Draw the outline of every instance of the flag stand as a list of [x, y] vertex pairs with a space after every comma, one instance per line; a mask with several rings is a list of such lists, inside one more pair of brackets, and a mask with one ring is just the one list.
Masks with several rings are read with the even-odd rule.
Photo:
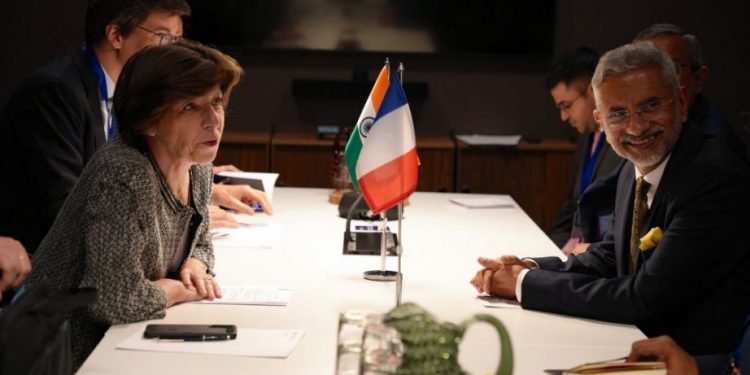
[[401, 269], [401, 257], [402, 253], [401, 236], [401, 227], [403, 211], [403, 202], [398, 204], [398, 235], [399, 240], [396, 247], [397, 254], [396, 289], [396, 305], [397, 307], [401, 305], [402, 290], [403, 276]]
[[[387, 59], [358, 121], [357, 131], [348, 144], [346, 150], [347, 158], [350, 153], [355, 157], [346, 159], [355, 166], [350, 166], [350, 171], [358, 171], [352, 177], [352, 181], [357, 181], [361, 184], [367, 183], [378, 188], [387, 190], [379, 191], [380, 195], [387, 195], [398, 203], [398, 231], [396, 245], [398, 267], [397, 271], [386, 270], [386, 257], [388, 232], [387, 219], [383, 212], [388, 200], [379, 200], [374, 207], [380, 213], [382, 222], [381, 251], [381, 269], [364, 272], [364, 279], [375, 281], [396, 281], [396, 306], [401, 304], [403, 278], [401, 270], [402, 247], [401, 242], [401, 224], [403, 216], [403, 200], [416, 190], [417, 170], [419, 162], [416, 152], [416, 144], [413, 127], [413, 123], [403, 87], [391, 84], [390, 78], [402, 85], [404, 66], [400, 63], [396, 74], [390, 76], [390, 63]], [[368, 141], [367, 145], [374, 144], [378, 147], [388, 149], [386, 153], [373, 154], [372, 148], [367, 156], [382, 163], [374, 165], [372, 161], [360, 170], [359, 157], [365, 146], [363, 139], [369, 136], [377, 135], [378, 143]], [[380, 121], [393, 125], [380, 132], [378, 128], [370, 134], [370, 129]], [[395, 163], [396, 172], [383, 167], [387, 164]], [[401, 144], [391, 149], [392, 140], [400, 140]], [[387, 103], [385, 111], [381, 112], [381, 103]], [[392, 156], [397, 158], [386, 160], [383, 156]], [[400, 193], [393, 194], [388, 188], [396, 192], [400, 186]], [[364, 177], [359, 181], [361, 171]], [[370, 200], [366, 198], [368, 204], [372, 207]]]
[[396, 281], [397, 277], [397, 272], [384, 269], [386, 268], [386, 262], [387, 244], [386, 239], [388, 235], [387, 218], [384, 211], [380, 213], [382, 226], [381, 247], [381, 265], [380, 270], [364, 271], [364, 279], [372, 281]]
[[[396, 305], [397, 307], [401, 305], [403, 277], [401, 266], [402, 246], [402, 235], [401, 226], [403, 214], [403, 201], [398, 204], [398, 225], [397, 234], [398, 242], [396, 247], [397, 257], [396, 286]], [[402, 62], [400, 62], [397, 71], [399, 75], [401, 85], [403, 85], [403, 78], [404, 66]]]

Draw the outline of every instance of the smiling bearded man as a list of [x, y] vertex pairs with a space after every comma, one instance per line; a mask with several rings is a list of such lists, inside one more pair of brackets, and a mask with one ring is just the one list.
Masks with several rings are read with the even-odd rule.
[[649, 337], [667, 334], [692, 355], [730, 352], [735, 345], [736, 335], [750, 310], [750, 225], [745, 215], [750, 209], [750, 170], [746, 162], [719, 140], [706, 135], [696, 127], [682, 124], [687, 118], [685, 91], [680, 89], [674, 64], [667, 54], [650, 42], [623, 46], [604, 54], [591, 81], [596, 102], [595, 118], [602, 126], [614, 150], [629, 161], [619, 175], [614, 213], [610, 229], [602, 242], [592, 244], [586, 252], [563, 261], [556, 257], [525, 259], [509, 256], [493, 259], [479, 258], [483, 267], [471, 282], [478, 290], [507, 298], [517, 298], [524, 308], [627, 324], [635, 324]]

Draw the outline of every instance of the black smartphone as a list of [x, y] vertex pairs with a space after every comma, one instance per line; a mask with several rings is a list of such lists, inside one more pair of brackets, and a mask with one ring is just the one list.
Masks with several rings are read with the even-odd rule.
[[187, 341], [208, 341], [231, 340], [236, 339], [237, 335], [237, 329], [235, 325], [218, 325], [196, 324], [148, 324], [144, 333], [144, 338], [152, 339], [152, 338]]

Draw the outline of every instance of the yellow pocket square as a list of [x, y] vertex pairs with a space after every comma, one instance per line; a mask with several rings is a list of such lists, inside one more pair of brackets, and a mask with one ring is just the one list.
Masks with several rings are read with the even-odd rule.
[[649, 230], [644, 236], [640, 238], [640, 242], [639, 247], [641, 251], [645, 251], [654, 248], [658, 245], [662, 238], [662, 230], [658, 227], [654, 227]]

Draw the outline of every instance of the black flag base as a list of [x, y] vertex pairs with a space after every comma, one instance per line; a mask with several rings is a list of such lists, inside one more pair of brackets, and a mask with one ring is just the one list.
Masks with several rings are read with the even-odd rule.
[[372, 281], [396, 281], [398, 274], [396, 271], [384, 270], [373, 270], [364, 272], [364, 279]]

